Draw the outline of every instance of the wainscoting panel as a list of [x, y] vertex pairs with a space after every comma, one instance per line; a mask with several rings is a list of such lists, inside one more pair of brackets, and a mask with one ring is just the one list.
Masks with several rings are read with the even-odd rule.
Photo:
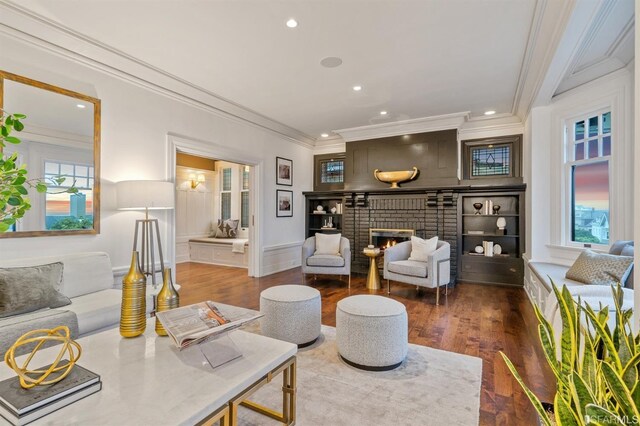
[[259, 276], [264, 276], [301, 266], [301, 249], [303, 241], [291, 243], [264, 247], [263, 250], [263, 263], [262, 272]]

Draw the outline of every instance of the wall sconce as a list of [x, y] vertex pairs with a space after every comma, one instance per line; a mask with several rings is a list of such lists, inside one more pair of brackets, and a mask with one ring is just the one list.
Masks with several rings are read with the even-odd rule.
[[198, 175], [191, 173], [193, 174], [189, 174], [189, 178], [191, 187], [191, 189], [196, 189], [198, 185], [205, 182], [205, 175], [203, 174], [198, 174]]

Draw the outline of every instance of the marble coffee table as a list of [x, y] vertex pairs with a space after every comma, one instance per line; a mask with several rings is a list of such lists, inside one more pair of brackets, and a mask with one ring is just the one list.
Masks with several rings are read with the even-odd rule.
[[[268, 416], [276, 418], [286, 424], [295, 424], [295, 405], [296, 345], [239, 330], [231, 331], [229, 336], [242, 353], [241, 357], [214, 369], [209, 365], [197, 346], [178, 351], [168, 337], [157, 336], [154, 331], [154, 318], [148, 320], [145, 333], [137, 338], [122, 338], [116, 328], [78, 339], [82, 347], [82, 355], [78, 364], [100, 375], [103, 385], [100, 391], [37, 420], [33, 424], [61, 425], [76, 424], [112, 424], [116, 425], [141, 424], [169, 425], [209, 423], [219, 418], [222, 425], [236, 424], [238, 406], [243, 405]], [[283, 405], [281, 414], [246, 400], [259, 387], [281, 371], [283, 375]], [[57, 353], [57, 346], [40, 351], [30, 365], [35, 368], [49, 363]], [[0, 367], [0, 381], [16, 374], [2, 363]], [[6, 421], [0, 416], [0, 424]]]

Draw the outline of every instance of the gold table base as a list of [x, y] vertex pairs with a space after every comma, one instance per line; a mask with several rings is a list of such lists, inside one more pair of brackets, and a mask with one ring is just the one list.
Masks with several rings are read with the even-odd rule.
[[381, 282], [378, 268], [377, 263], [377, 258], [384, 252], [380, 251], [364, 251], [365, 255], [370, 258], [370, 265], [366, 284], [366, 288], [370, 290], [381, 290]]

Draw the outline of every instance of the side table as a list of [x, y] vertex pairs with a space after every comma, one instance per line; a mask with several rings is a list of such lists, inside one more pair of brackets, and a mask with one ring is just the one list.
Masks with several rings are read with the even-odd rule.
[[379, 248], [370, 249], [366, 248], [362, 251], [366, 256], [370, 258], [370, 265], [368, 274], [367, 279], [366, 288], [370, 290], [377, 290], [381, 289], [380, 277], [377, 264], [377, 259], [382, 253]]

